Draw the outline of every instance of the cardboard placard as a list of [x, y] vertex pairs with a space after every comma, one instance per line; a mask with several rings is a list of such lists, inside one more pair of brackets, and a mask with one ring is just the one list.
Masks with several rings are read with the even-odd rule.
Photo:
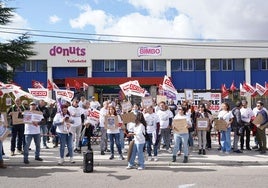
[[172, 125], [174, 133], [181, 134], [188, 133], [187, 123], [186, 119], [173, 119]]
[[11, 132], [6, 126], [0, 125], [0, 140], [3, 141], [4, 141], [6, 137], [10, 134], [11, 134]]
[[105, 116], [105, 129], [110, 129], [112, 130], [118, 128], [118, 121], [119, 123], [118, 118], [117, 116], [107, 116], [109, 115]]
[[130, 101], [126, 101], [121, 103], [122, 109], [122, 111], [123, 113], [128, 112], [132, 110], [132, 105]]
[[209, 128], [209, 118], [197, 118], [196, 121], [196, 126], [197, 130], [203, 130], [207, 131]]
[[190, 101], [194, 100], [194, 96], [193, 91], [192, 89], [184, 89], [185, 99], [185, 100], [189, 100]]
[[227, 122], [223, 120], [216, 120], [214, 121], [215, 123], [215, 130], [220, 131], [226, 131], [227, 129], [226, 125], [227, 127]]
[[156, 102], [157, 100], [157, 104], [158, 104], [163, 101], [166, 102], [167, 100], [167, 96], [163, 95], [157, 95]]
[[15, 125], [20, 124], [24, 124], [23, 120], [23, 116], [22, 113], [13, 111], [12, 113], [11, 111], [12, 120], [12, 124]]
[[258, 114], [254, 119], [254, 120], [251, 122], [255, 125], [263, 123], [263, 116], [260, 114]]
[[147, 96], [149, 97], [143, 97], [142, 100], [143, 107], [145, 108], [153, 105], [153, 100], [151, 96]]
[[23, 118], [23, 122], [26, 123], [39, 122], [43, 119], [44, 119], [43, 113], [39, 111], [24, 111]]
[[126, 124], [130, 122], [135, 122], [136, 117], [134, 113], [132, 112], [128, 113], [121, 114], [121, 117], [124, 124]]

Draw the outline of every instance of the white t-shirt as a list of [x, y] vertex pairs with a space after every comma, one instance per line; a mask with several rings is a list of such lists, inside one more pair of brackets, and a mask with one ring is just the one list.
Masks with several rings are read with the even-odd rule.
[[134, 127], [134, 131], [135, 135], [134, 136], [135, 144], [144, 144], [145, 142], [145, 135], [144, 137], [145, 133], [145, 128], [143, 124], [142, 123], [138, 124], [138, 125]]
[[79, 107], [70, 106], [69, 105], [68, 110], [73, 120], [74, 121], [73, 126], [74, 127], [82, 126], [82, 121], [81, 116], [84, 112], [84, 109]]
[[231, 125], [229, 121], [231, 120], [230, 119], [234, 118], [233, 113], [232, 115], [232, 111], [229, 111], [221, 110], [218, 115], [219, 120], [220, 119], [223, 119], [225, 121], [229, 124], [228, 129]]
[[157, 123], [160, 122], [158, 115], [154, 113], [150, 114], [149, 113], [145, 113], [144, 116], [145, 120], [147, 124], [147, 125], [146, 129], [147, 133], [151, 134], [152, 133], [155, 131], [156, 131], [157, 127]]
[[32, 124], [25, 123], [24, 135], [25, 134], [40, 134], [40, 126], [38, 126], [40, 125], [36, 126]]
[[99, 125], [100, 127], [104, 127], [105, 125], [104, 126], [105, 120], [105, 116], [107, 115], [108, 111], [109, 110], [103, 107], [100, 109], [99, 120]]
[[160, 124], [160, 128], [163, 129], [168, 127], [169, 125], [169, 118], [173, 118], [173, 113], [169, 110], [164, 110], [166, 111], [160, 110], [158, 110], [157, 113], [158, 116], [160, 121], [159, 120]]
[[241, 113], [241, 117], [242, 121], [249, 123], [251, 119], [254, 115], [253, 110], [252, 109], [248, 107], [246, 108], [242, 107], [240, 110]]

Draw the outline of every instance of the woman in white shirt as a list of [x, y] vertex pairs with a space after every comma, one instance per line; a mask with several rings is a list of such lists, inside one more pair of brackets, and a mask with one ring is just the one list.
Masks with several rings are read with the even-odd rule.
[[67, 145], [68, 150], [68, 154], [70, 157], [70, 162], [73, 163], [74, 163], [73, 156], [73, 135], [71, 131], [71, 128], [73, 120], [68, 111], [68, 106], [64, 105], [62, 107], [62, 113], [58, 112], [55, 116], [53, 120], [53, 124], [56, 126], [56, 131], [59, 137], [60, 145], [60, 161], [59, 159], [58, 165], [63, 165], [64, 161], [64, 156], [65, 146]]
[[230, 108], [229, 104], [225, 102], [224, 101], [221, 105], [221, 110], [218, 115], [218, 119], [221, 119], [225, 121], [226, 123], [226, 131], [220, 131], [221, 137], [221, 152], [226, 152], [224, 153], [229, 154], [231, 150], [231, 124], [232, 122], [234, 117]]
[[[134, 133], [132, 133], [134, 136], [134, 144], [129, 162], [128, 163], [127, 169], [133, 169], [134, 167], [134, 162], [137, 154], [138, 157], [138, 163], [139, 165], [138, 170], [142, 170], [145, 168], [144, 161], [144, 156], [143, 151], [145, 143], [145, 134], [146, 134], [145, 130], [146, 122], [144, 118], [142, 113], [138, 113], [136, 117], [134, 131]], [[130, 132], [129, 134], [131, 134]]]

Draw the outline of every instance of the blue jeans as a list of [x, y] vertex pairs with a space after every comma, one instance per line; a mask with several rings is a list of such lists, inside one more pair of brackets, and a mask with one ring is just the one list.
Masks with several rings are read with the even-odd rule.
[[25, 137], [26, 145], [24, 147], [24, 160], [28, 160], [29, 150], [29, 148], [31, 144], [32, 138], [34, 139], [35, 144], [36, 148], [35, 153], [35, 158], [39, 158], [40, 154], [40, 146], [41, 138], [40, 134], [26, 134]]
[[156, 141], [154, 145], [152, 141], [153, 136], [152, 133], [148, 133], [150, 134], [147, 134], [147, 138], [148, 137], [146, 141], [146, 145], [148, 156], [152, 156], [152, 147], [151, 147], [153, 144], [153, 148], [154, 156], [157, 156], [158, 152], [158, 139], [157, 137]]
[[114, 155], [114, 141], [116, 145], [118, 150], [118, 152], [121, 156], [122, 152], [120, 142], [120, 133], [110, 134], [109, 132], [108, 136], [109, 134], [110, 146], [110, 150], [112, 155]]
[[3, 145], [2, 141], [0, 141], [0, 160], [3, 160], [2, 153]]
[[66, 144], [67, 144], [68, 152], [70, 157], [73, 157], [73, 137], [71, 133], [67, 134], [58, 133], [58, 135], [60, 143], [60, 158], [64, 158], [64, 153]]
[[125, 146], [124, 141], [124, 130], [122, 129], [120, 129], [120, 138], [121, 150], [124, 149], [124, 144]]
[[132, 152], [131, 157], [128, 163], [128, 166], [134, 166], [134, 162], [136, 157], [137, 154], [138, 156], [138, 161], [139, 167], [143, 168], [145, 167], [144, 162], [144, 158], [143, 149], [145, 144], [134, 144]]
[[231, 127], [230, 127], [225, 131], [221, 131], [221, 147], [223, 152], [230, 152], [231, 150]]
[[48, 132], [47, 125], [40, 125], [40, 131], [42, 136], [43, 146], [47, 146], [47, 142], [46, 144], [47, 140], [47, 134]]
[[173, 150], [173, 156], [176, 156], [178, 151], [182, 148], [180, 148], [181, 146], [181, 144], [183, 144], [184, 152], [184, 156], [188, 156], [189, 152], [188, 151], [188, 147], [189, 133], [180, 134], [174, 133], [174, 142], [175, 142]]

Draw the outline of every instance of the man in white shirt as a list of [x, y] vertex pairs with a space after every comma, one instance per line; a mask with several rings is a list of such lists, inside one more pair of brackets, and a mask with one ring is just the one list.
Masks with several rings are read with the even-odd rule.
[[96, 100], [94, 96], [92, 96], [92, 101], [90, 102], [90, 106], [92, 110], [95, 109], [99, 109], [101, 107], [100, 103]]
[[105, 128], [105, 124], [104, 126], [105, 120], [105, 116], [107, 115], [108, 111], [108, 101], [104, 101], [103, 103], [103, 107], [100, 109], [99, 120], [99, 125], [101, 132], [101, 139], [100, 143], [101, 155], [105, 155], [104, 151], [107, 149], [107, 130]]

